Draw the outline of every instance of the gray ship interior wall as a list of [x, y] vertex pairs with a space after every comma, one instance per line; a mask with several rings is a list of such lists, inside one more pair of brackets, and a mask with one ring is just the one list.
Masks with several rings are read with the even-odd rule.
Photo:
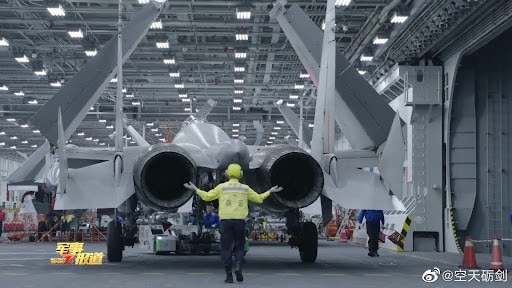
[[[450, 155], [451, 183], [455, 222], [460, 244], [464, 244], [465, 235], [477, 240], [490, 240], [495, 235], [501, 238], [512, 238], [512, 225], [509, 219], [509, 214], [512, 210], [512, 183], [511, 179], [512, 143], [512, 67], [512, 56], [509, 49], [512, 45], [512, 29], [509, 29], [480, 49], [462, 59], [457, 75], [453, 98], [452, 123], [450, 129], [451, 140]], [[490, 253], [492, 246], [492, 242], [474, 244], [477, 252]], [[503, 256], [512, 256], [512, 241], [502, 241]]]

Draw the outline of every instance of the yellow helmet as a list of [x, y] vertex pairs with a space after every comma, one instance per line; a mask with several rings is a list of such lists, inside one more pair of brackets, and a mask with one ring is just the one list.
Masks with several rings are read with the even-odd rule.
[[231, 178], [235, 178], [239, 179], [242, 177], [243, 173], [240, 165], [236, 164], [230, 164], [225, 172], [226, 177]]

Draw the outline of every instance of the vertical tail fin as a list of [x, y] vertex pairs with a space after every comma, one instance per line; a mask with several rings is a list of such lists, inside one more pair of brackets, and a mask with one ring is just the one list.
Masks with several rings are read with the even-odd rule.
[[58, 193], [65, 193], [68, 175], [68, 165], [66, 151], [66, 141], [65, 136], [62, 119], [61, 109], [59, 106], [58, 113], [58, 145], [59, 169], [59, 178]]

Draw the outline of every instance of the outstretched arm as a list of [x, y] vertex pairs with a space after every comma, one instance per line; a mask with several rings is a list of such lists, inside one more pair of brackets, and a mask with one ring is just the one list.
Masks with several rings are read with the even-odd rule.
[[221, 187], [218, 185], [213, 189], [208, 192], [202, 190], [197, 188], [192, 182], [191, 182], [183, 184], [185, 185], [183, 186], [194, 191], [200, 196], [203, 201], [210, 201], [218, 199], [221, 191]]
[[248, 196], [248, 200], [257, 203], [263, 203], [264, 200], [270, 196], [270, 190], [267, 191], [261, 194], [259, 194], [250, 188], [249, 187], [247, 198]]

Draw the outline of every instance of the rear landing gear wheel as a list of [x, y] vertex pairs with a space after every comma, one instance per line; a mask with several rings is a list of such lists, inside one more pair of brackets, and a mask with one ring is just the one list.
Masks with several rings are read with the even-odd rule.
[[317, 229], [315, 224], [311, 222], [303, 222], [302, 225], [302, 239], [301, 243], [299, 247], [301, 261], [307, 263], [311, 263], [315, 262], [317, 257], [318, 243], [318, 235]]
[[121, 224], [114, 220], [109, 222], [107, 230], [107, 258], [109, 262], [121, 262], [122, 258], [123, 245], [122, 238], [122, 231]]

